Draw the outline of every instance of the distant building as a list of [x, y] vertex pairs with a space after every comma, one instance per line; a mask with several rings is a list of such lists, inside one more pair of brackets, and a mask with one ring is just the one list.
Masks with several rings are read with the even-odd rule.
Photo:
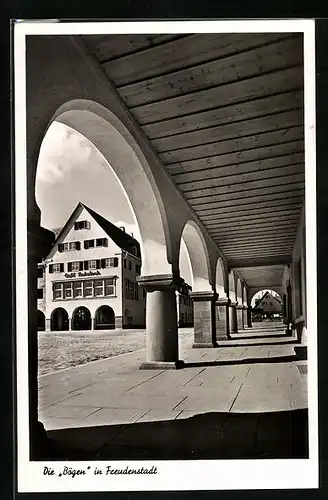
[[275, 315], [282, 314], [282, 304], [281, 300], [279, 296], [273, 296], [268, 290], [262, 297], [256, 300], [253, 309], [253, 315], [259, 315], [264, 318], [267, 317], [272, 317]]
[[189, 295], [191, 288], [188, 284], [184, 284], [180, 290], [176, 292], [177, 303], [178, 321], [178, 327], [184, 327], [193, 326], [194, 321], [193, 316], [193, 302]]
[[39, 266], [38, 291], [39, 329], [48, 331], [69, 330], [106, 329], [126, 327], [145, 327], [145, 291], [137, 285], [137, 278], [141, 272], [141, 259], [140, 246], [137, 240], [125, 232], [124, 228], [119, 228], [85, 205], [80, 202], [66, 223], [59, 233], [49, 254]]

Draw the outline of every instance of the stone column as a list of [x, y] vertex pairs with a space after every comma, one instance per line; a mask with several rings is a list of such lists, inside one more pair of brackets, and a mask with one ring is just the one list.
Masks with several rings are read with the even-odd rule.
[[248, 306], [244, 304], [243, 307], [243, 312], [242, 310], [243, 316], [243, 328], [246, 329], [248, 325], [248, 321], [247, 314]]
[[230, 300], [226, 297], [219, 297], [215, 303], [217, 312], [216, 319], [216, 332], [217, 340], [226, 340], [230, 338], [229, 331], [229, 308]]
[[229, 307], [229, 333], [238, 333], [237, 320], [237, 313], [236, 309], [237, 303], [236, 301], [231, 301]]
[[42, 453], [44, 453], [47, 446], [47, 437], [43, 425], [38, 419], [38, 346], [37, 323], [37, 266], [48, 254], [52, 246], [54, 239], [54, 234], [40, 227], [36, 221], [32, 220], [28, 220], [27, 225], [27, 238], [28, 258], [27, 269], [28, 291], [28, 361], [29, 393], [29, 407], [30, 447], [30, 460], [38, 459]]
[[[68, 331], [71, 331], [72, 329], [72, 318], [68, 318]], [[92, 325], [93, 327], [93, 324]]]
[[238, 304], [236, 305], [237, 325], [237, 329], [239, 330], [243, 330], [243, 306], [242, 304]]
[[155, 276], [139, 276], [138, 283], [147, 290], [146, 301], [146, 342], [147, 360], [141, 364], [140, 369], [155, 369], [182, 368], [185, 362], [179, 360], [178, 351], [178, 336], [177, 315], [176, 296], [175, 291], [183, 283], [183, 279], [170, 275], [159, 275]]
[[247, 324], [248, 328], [252, 328], [252, 310], [251, 306], [248, 306], [247, 311]]
[[46, 332], [50, 332], [51, 330], [51, 319], [45, 319], [45, 330]]
[[190, 296], [193, 300], [194, 308], [194, 339], [193, 348], [203, 348], [218, 347], [216, 336], [216, 309], [215, 302], [217, 298], [217, 294], [212, 291], [200, 291], [191, 293]]

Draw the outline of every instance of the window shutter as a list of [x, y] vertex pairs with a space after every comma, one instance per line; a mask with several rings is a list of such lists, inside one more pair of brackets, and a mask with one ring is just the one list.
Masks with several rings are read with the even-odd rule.
[[99, 269], [101, 267], [101, 263], [100, 259], [97, 259], [96, 264], [96, 268]]
[[118, 267], [118, 259], [116, 256], [114, 259], [113, 265], [114, 263], [113, 267]]
[[83, 261], [80, 261], [79, 264], [79, 270], [82, 271], [83, 271]]
[[64, 263], [60, 263], [60, 272], [64, 272]]
[[106, 268], [106, 259], [101, 259], [101, 268]]
[[104, 247], [108, 247], [108, 239], [107, 238], [103, 238], [103, 245]]
[[68, 264], [68, 271], [69, 273], [72, 269], [72, 264], [70, 261]]
[[50, 264], [49, 267], [49, 273], [53, 273], [53, 264]]
[[88, 240], [85, 240], [84, 243], [84, 249], [88, 249], [89, 248], [88, 244]]
[[84, 261], [84, 270], [88, 270], [88, 266], [89, 268], [88, 263], [89, 261]]
[[63, 252], [63, 244], [58, 244], [58, 250], [59, 252]]
[[77, 241], [76, 244], [76, 250], [80, 250], [81, 248], [81, 246], [80, 241]]

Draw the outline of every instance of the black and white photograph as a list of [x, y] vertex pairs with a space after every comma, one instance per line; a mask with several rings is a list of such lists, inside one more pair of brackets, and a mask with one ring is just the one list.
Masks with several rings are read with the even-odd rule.
[[98, 22], [16, 22], [14, 32], [16, 268], [16, 325], [18, 492], [305, 488], [318, 487], [316, 254], [315, 61], [314, 20], [244, 21]]

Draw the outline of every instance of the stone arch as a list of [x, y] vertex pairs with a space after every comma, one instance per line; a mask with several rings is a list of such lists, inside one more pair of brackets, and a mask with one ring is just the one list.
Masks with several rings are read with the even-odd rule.
[[280, 297], [282, 301], [283, 292], [282, 294], [282, 289], [281, 287], [271, 286], [266, 287], [260, 286], [262, 287], [252, 288], [251, 293], [250, 292], [248, 299], [249, 299], [249, 303], [250, 305], [253, 299], [256, 294], [257, 293], [263, 290], [271, 290], [275, 291]]
[[193, 292], [202, 291], [211, 291], [212, 289], [211, 285], [210, 264], [209, 256], [205, 240], [201, 230], [197, 223], [189, 219], [185, 224], [181, 235], [180, 244], [181, 247], [181, 240], [183, 240], [187, 248], [192, 271], [192, 288]]
[[141, 238], [142, 270], [143, 275], [167, 274], [171, 273], [171, 245], [167, 220], [164, 205], [158, 188], [153, 177], [150, 167], [136, 141], [118, 117], [108, 109], [94, 101], [79, 99], [69, 101], [59, 107], [49, 122], [47, 129], [48, 130], [52, 122], [57, 121], [75, 130], [88, 139], [98, 150], [107, 162], [120, 184], [129, 204], [136, 222], [139, 228]]
[[115, 315], [114, 311], [110, 306], [106, 305], [103, 305], [98, 307], [95, 313], [94, 320], [94, 329], [115, 329]]
[[51, 331], [65, 331], [69, 330], [69, 318], [66, 309], [62, 308], [63, 307], [58, 307], [52, 311], [50, 321], [50, 327]]
[[216, 281], [215, 279], [216, 287], [216, 292], [218, 293], [219, 297], [226, 297], [226, 293], [225, 288], [226, 288], [225, 271], [224, 265], [222, 260], [220, 256], [217, 261], [216, 268]]
[[91, 315], [90, 311], [87, 307], [83, 306], [79, 306], [73, 311], [72, 318], [72, 330], [91, 330]]
[[45, 315], [42, 311], [38, 310], [37, 313], [37, 327], [38, 331], [44, 331], [45, 329]]
[[229, 286], [229, 298], [233, 301], [237, 300], [236, 299], [236, 290], [235, 277], [233, 271], [230, 271], [229, 274], [228, 282]]

